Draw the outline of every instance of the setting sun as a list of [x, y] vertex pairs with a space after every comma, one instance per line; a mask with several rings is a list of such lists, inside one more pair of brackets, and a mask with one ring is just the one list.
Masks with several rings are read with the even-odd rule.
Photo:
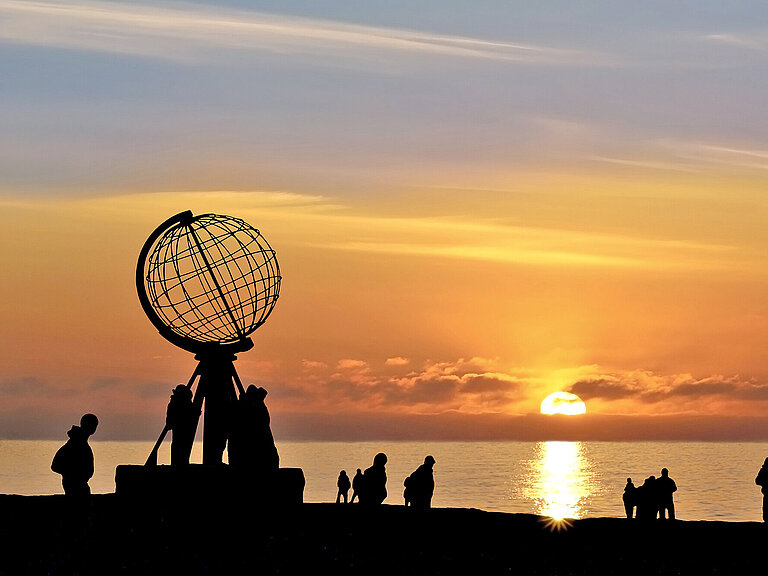
[[569, 415], [573, 415], [584, 414], [586, 411], [586, 407], [583, 401], [577, 395], [566, 392], [555, 392], [546, 397], [542, 402], [540, 410], [541, 414], [550, 415], [556, 414]]

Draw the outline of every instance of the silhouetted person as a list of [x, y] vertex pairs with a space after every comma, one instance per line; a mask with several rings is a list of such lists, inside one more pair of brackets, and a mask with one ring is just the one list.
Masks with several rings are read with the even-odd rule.
[[348, 493], [351, 486], [350, 478], [349, 479], [345, 470], [341, 470], [337, 482], [338, 494], [337, 492], [336, 503], [338, 504], [343, 497], [343, 499], [345, 504], [348, 503]]
[[228, 456], [230, 464], [247, 467], [261, 473], [269, 473], [276, 472], [279, 467], [279, 455], [276, 448], [270, 426], [270, 416], [264, 400], [268, 392], [263, 388], [250, 385], [245, 392], [237, 402], [231, 436], [229, 442]]
[[171, 466], [189, 465], [190, 458], [200, 414], [200, 410], [193, 405], [193, 397], [191, 389], [187, 386], [180, 384], [174, 388], [167, 407], [166, 422], [168, 429], [172, 431], [171, 454]]
[[361, 488], [363, 480], [363, 474], [360, 468], [358, 468], [354, 477], [352, 481], [352, 496], [349, 503], [354, 503], [356, 497], [359, 502], [359, 495]]
[[366, 505], [379, 505], [385, 500], [387, 495], [386, 486], [387, 479], [385, 466], [387, 462], [387, 456], [383, 453], [378, 453], [374, 458], [372, 466], [366, 469], [363, 474], [363, 478], [358, 496], [360, 503]]
[[653, 476], [649, 476], [642, 484], [635, 489], [636, 513], [636, 518], [640, 520], [655, 520], [657, 515], [659, 506], [655, 483], [657, 479]]
[[425, 458], [424, 463], [417, 468], [412, 474], [405, 479], [404, 483], [405, 487], [404, 496], [406, 506], [410, 505], [415, 508], [430, 508], [435, 485], [434, 483], [433, 468], [436, 460], [430, 455]]
[[622, 498], [627, 518], [632, 520], [634, 511], [635, 503], [635, 493], [636, 489], [631, 479], [632, 478], [627, 478], [627, 482], [625, 486]]
[[661, 469], [661, 476], [656, 480], [655, 484], [658, 501], [659, 514], [659, 518], [663, 520], [666, 519], [666, 512], [668, 512], [668, 516], [670, 520], [675, 520], [675, 511], [673, 499], [673, 493], [678, 489], [674, 481], [669, 476], [668, 468]]
[[768, 458], [766, 458], [755, 479], [755, 483], [761, 487], [761, 493], [763, 494], [762, 517], [764, 522], [768, 522]]
[[55, 454], [51, 465], [51, 469], [62, 476], [62, 485], [66, 496], [85, 497], [91, 494], [88, 483], [94, 472], [94, 459], [92, 450], [88, 443], [88, 438], [96, 431], [98, 424], [98, 418], [93, 414], [84, 414], [80, 421], [80, 426], [73, 425], [67, 433], [69, 439]]

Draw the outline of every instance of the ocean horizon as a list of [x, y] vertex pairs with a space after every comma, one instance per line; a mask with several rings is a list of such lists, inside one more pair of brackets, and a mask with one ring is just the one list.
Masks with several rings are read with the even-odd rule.
[[[281, 467], [302, 467], [306, 480], [304, 502], [334, 502], [336, 495], [336, 482], [340, 469], [352, 477], [357, 468], [366, 469], [377, 452], [387, 453], [387, 504], [402, 504], [403, 480], [430, 454], [436, 459], [433, 507], [470, 508], [509, 513], [530, 513], [561, 518], [624, 517], [621, 495], [628, 476], [639, 486], [650, 475], [658, 476], [662, 467], [668, 468], [679, 489], [674, 495], [677, 517], [682, 520], [761, 521], [762, 495], [753, 481], [768, 452], [767, 444], [747, 442], [570, 442], [566, 441], [512, 442], [394, 441], [364, 442], [278, 441]], [[26, 495], [63, 494], [59, 476], [50, 470], [51, 458], [62, 441], [0, 440], [0, 493]], [[117, 464], [143, 464], [154, 443], [148, 442], [92, 441], [97, 470], [90, 484], [93, 493], [110, 493], [115, 491], [114, 475]], [[169, 463], [169, 444], [162, 446], [157, 463]], [[198, 442], [193, 449], [192, 462], [200, 462], [202, 445]]]

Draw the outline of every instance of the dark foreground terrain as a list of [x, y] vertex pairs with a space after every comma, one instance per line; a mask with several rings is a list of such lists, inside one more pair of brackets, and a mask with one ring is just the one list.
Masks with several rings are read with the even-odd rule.
[[566, 530], [552, 530], [537, 516], [486, 512], [470, 509], [434, 509], [421, 512], [395, 505], [366, 510], [358, 505], [306, 504], [270, 511], [250, 504], [245, 491], [241, 499], [217, 502], [209, 498], [171, 506], [135, 500], [112, 494], [94, 496], [82, 511], [62, 496], [0, 496], [0, 574], [74, 575], [145, 574], [255, 574], [359, 575], [376, 574], [556, 574], [560, 575], [647, 574], [762, 574], [768, 549], [768, 527], [758, 523], [690, 522], [643, 524], [622, 519], [600, 518], [575, 521]]

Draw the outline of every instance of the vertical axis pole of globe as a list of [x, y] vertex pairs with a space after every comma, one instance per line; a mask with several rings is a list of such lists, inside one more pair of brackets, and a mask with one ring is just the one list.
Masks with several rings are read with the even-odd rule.
[[[203, 360], [206, 366], [201, 375], [201, 386], [204, 386], [203, 394], [206, 400], [205, 405], [205, 426], [203, 432], [203, 464], [220, 464], [227, 441], [226, 424], [227, 416], [224, 409], [225, 399], [227, 395], [226, 388], [232, 384], [234, 370], [233, 357], [228, 360], [229, 367], [226, 378], [229, 382], [224, 382], [220, 360], [215, 362], [211, 356]], [[245, 338], [245, 333], [238, 323], [221, 286], [207, 257], [203, 246], [190, 221], [187, 226], [223, 305], [232, 322], [234, 329], [241, 340]]]
[[227, 312], [231, 320], [239, 338], [242, 339], [246, 336], [240, 327], [232, 311], [210, 263], [207, 258], [199, 238], [191, 224], [189, 224], [188, 229], [194, 240], [200, 254], [217, 290]]
[[[149, 456], [144, 465], [147, 466], [157, 466], [157, 461], [158, 451], [168, 432], [170, 430], [167, 421]], [[193, 373], [186, 386], [191, 389], [194, 381], [200, 373], [200, 365], [198, 364]]]

